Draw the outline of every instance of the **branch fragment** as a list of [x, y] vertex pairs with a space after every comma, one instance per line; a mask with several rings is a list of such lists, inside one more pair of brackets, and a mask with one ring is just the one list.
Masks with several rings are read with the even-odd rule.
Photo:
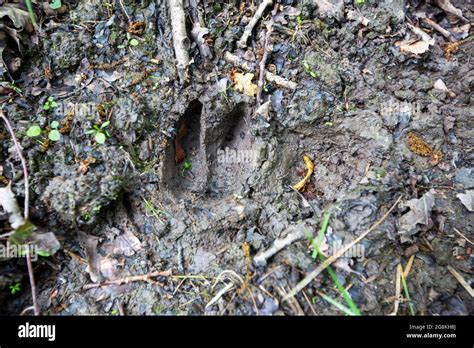
[[187, 72], [190, 61], [188, 50], [190, 47], [190, 42], [186, 32], [186, 19], [183, 4], [183, 0], [168, 0], [172, 29], [173, 41], [177, 65], [178, 74], [181, 85], [186, 81], [188, 73]]
[[243, 35], [237, 43], [238, 47], [243, 49], [247, 47], [247, 43], [248, 39], [252, 32], [254, 27], [262, 16], [265, 9], [273, 3], [273, 0], [262, 0], [264, 1], [260, 4], [251, 20], [250, 21], [245, 28]]

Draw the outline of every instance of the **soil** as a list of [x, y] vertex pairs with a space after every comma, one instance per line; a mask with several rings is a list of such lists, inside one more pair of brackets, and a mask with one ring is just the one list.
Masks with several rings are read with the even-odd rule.
[[[311, 235], [316, 238], [325, 212], [332, 214], [320, 249], [329, 255], [336, 245], [348, 244], [381, 219], [400, 196], [400, 204], [357, 246], [362, 255], [346, 255], [333, 264], [333, 269], [363, 315], [388, 315], [395, 309], [397, 265], [406, 266], [413, 254], [412, 265], [406, 280], [413, 308], [418, 315], [472, 315], [474, 300], [449, 270], [451, 265], [472, 287], [474, 222], [468, 203], [459, 196], [472, 200], [474, 186], [473, 159], [473, 42], [467, 32], [458, 51], [448, 56], [443, 45], [450, 41], [417, 19], [420, 12], [428, 13], [444, 28], [457, 28], [462, 25], [430, 1], [341, 1], [342, 11], [324, 13], [314, 0], [283, 0], [275, 20], [267, 64], [272, 73], [297, 84], [296, 90], [268, 81], [263, 88], [263, 100], [269, 108], [257, 113], [256, 98], [235, 89], [235, 74], [254, 72], [256, 84], [271, 7], [254, 29], [245, 50], [236, 45], [255, 10], [250, 1], [206, 1], [197, 8], [210, 32], [204, 36], [212, 52], [212, 59], [203, 59], [195, 41], [188, 49], [192, 59], [184, 85], [178, 79], [167, 0], [123, 1], [126, 12], [117, 2], [81, 0], [74, 2], [63, 1], [65, 13], [44, 15], [37, 45], [23, 52], [21, 68], [10, 76], [21, 92], [2, 95], [2, 108], [13, 125], [27, 161], [30, 180], [30, 220], [42, 232], [54, 232], [62, 248], [51, 257], [41, 257], [34, 265], [40, 311], [45, 315], [157, 315], [339, 315], [344, 314], [320, 296], [321, 292], [343, 303], [343, 299], [326, 271], [318, 276], [289, 302], [281, 299], [320, 263], [312, 258]], [[0, 314], [19, 314], [32, 303], [24, 259], [0, 261]], [[11, 184], [21, 206], [24, 202], [24, 179], [8, 133], [1, 127], [0, 175]], [[409, 26], [418, 23], [435, 41], [426, 52], [416, 55], [402, 53], [396, 42], [415, 37]], [[56, 119], [64, 128], [60, 139], [45, 148], [25, 133], [33, 123], [45, 129]], [[296, 230], [303, 235], [260, 265], [253, 258]], [[291, 187], [305, 175], [304, 155], [309, 156], [316, 168], [300, 196]], [[126, 277], [169, 271], [161, 275], [126, 283], [105, 283]], [[472, 22], [474, 7], [466, 1], [451, 1]], [[128, 20], [146, 23], [142, 35], [127, 34]], [[227, 51], [247, 61], [249, 71], [224, 59]], [[100, 145], [90, 131], [94, 126], [107, 132], [106, 141]], [[397, 315], [411, 315], [407, 299], [401, 299]], [[0, 212], [0, 234], [9, 232], [8, 217]], [[51, 111], [42, 107], [51, 95], [59, 105]], [[366, 25], [348, 15], [352, 10], [370, 22]], [[22, 291], [11, 295], [10, 284], [21, 283]], [[440, 78], [449, 90], [434, 87]], [[415, 146], [408, 140], [415, 134]], [[428, 152], [418, 151], [422, 143]]]

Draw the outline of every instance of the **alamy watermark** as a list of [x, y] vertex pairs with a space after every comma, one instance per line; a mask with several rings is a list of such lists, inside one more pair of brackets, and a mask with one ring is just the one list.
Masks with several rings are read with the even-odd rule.
[[[359, 260], [364, 260], [365, 258], [365, 246], [360, 244], [355, 244], [344, 253], [340, 258], [355, 258]], [[329, 244], [329, 248], [328, 250], [329, 254], [336, 255], [342, 249], [346, 247], [342, 243], [342, 241], [336, 241]]]
[[248, 164], [255, 163], [257, 160], [258, 152], [254, 150], [234, 149], [227, 147], [224, 149], [219, 149], [217, 152], [217, 162], [220, 164]]
[[37, 245], [33, 244], [23, 245], [13, 244], [8, 241], [7, 240], [6, 244], [0, 244], [0, 260], [2, 259], [21, 258], [25, 257], [28, 252], [31, 256], [31, 260], [36, 262], [40, 253]]
[[382, 104], [380, 111], [381, 116], [388, 116], [396, 114], [418, 115], [422, 114], [421, 113], [421, 104], [417, 102], [410, 103], [406, 101], [401, 101], [392, 98]]

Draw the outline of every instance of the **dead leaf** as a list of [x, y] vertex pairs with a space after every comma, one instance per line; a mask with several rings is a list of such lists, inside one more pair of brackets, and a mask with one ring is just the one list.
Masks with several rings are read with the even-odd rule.
[[420, 39], [413, 39], [396, 42], [395, 45], [399, 47], [402, 53], [409, 53], [415, 55], [415, 56], [420, 55], [428, 51], [430, 46], [434, 45], [435, 40], [422, 30], [409, 24], [408, 25], [410, 28]]
[[431, 212], [435, 202], [435, 193], [436, 193], [433, 189], [425, 193], [420, 199], [411, 199], [402, 206], [408, 207], [410, 210], [400, 218], [399, 222], [400, 224], [398, 233], [402, 235], [405, 240], [401, 242], [410, 240], [411, 236], [417, 233], [421, 230], [421, 225], [428, 226], [432, 223], [431, 216]]
[[468, 211], [472, 212], [474, 207], [473, 201], [474, 195], [474, 190], [468, 190], [464, 192], [466, 193], [461, 193], [456, 195], [456, 196], [468, 210]]
[[[20, 38], [19, 33], [23, 31], [31, 35], [34, 29], [27, 11], [23, 10], [18, 3], [12, 4], [3, 4], [0, 8], [0, 76], [7, 72], [14, 73], [20, 67], [21, 63], [20, 55], [21, 53]], [[28, 35], [28, 43], [36, 43], [36, 36]]]
[[235, 73], [234, 75], [235, 87], [234, 85], [235, 90], [239, 91], [253, 98], [256, 94], [258, 89], [257, 85], [253, 84], [252, 81], [254, 74], [250, 73], [243, 74], [241, 73]]

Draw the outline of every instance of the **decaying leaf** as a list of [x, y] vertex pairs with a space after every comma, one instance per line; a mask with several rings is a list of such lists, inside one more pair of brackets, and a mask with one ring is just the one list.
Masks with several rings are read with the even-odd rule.
[[[7, 72], [14, 73], [19, 67], [21, 63], [21, 60], [19, 56], [21, 51], [20, 40], [21, 42], [20, 34], [21, 32], [32, 33], [34, 29], [29, 16], [28, 12], [21, 8], [21, 4], [16, 3], [0, 5], [0, 76]], [[29, 42], [35, 42], [30, 37]]]
[[401, 206], [408, 207], [410, 210], [400, 218], [399, 222], [400, 224], [398, 233], [405, 239], [402, 242], [410, 240], [411, 236], [419, 232], [422, 226], [428, 226], [432, 224], [431, 216], [431, 212], [435, 202], [435, 192], [433, 189], [425, 193], [420, 199], [411, 199]]
[[253, 98], [256, 94], [258, 89], [257, 85], [253, 84], [252, 81], [254, 74], [250, 73], [244, 73], [246, 74], [239, 73], [235, 73], [234, 75], [235, 87], [234, 85], [235, 90], [239, 91]]
[[461, 193], [456, 195], [457, 198], [459, 198], [463, 205], [471, 212], [474, 210], [474, 190], [468, 190], [464, 192], [466, 193]]
[[301, 191], [309, 180], [314, 170], [314, 165], [310, 158], [309, 157], [305, 155], [303, 157], [307, 171], [305, 177], [299, 182], [293, 186], [294, 189], [298, 191]]
[[412, 39], [396, 42], [395, 45], [399, 47], [401, 52], [411, 54], [416, 56], [424, 53], [428, 51], [430, 46], [434, 45], [435, 41], [434, 39], [422, 30], [412, 25], [408, 24], [413, 33], [420, 38], [418, 39]]

